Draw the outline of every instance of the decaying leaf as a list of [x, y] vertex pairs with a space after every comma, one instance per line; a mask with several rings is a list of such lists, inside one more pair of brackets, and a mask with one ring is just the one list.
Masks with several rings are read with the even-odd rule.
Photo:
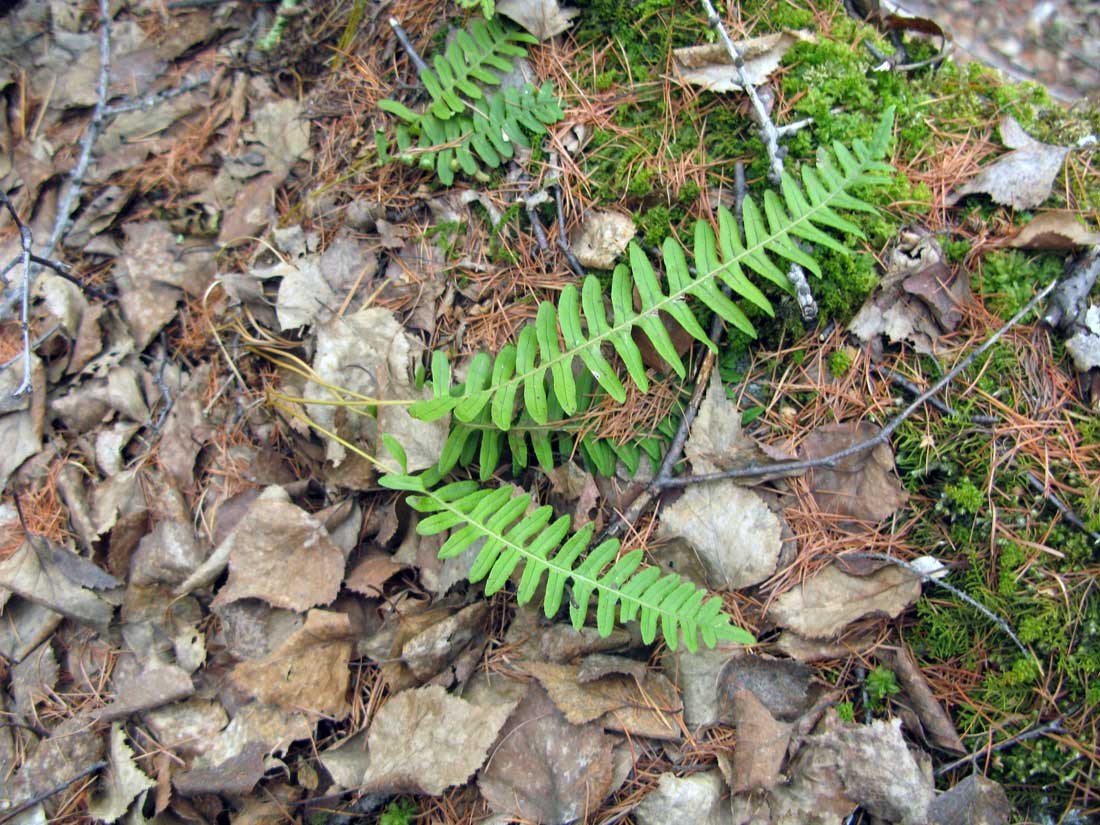
[[1066, 350], [1072, 357], [1075, 367], [1079, 372], [1086, 373], [1090, 370], [1100, 368], [1100, 305], [1091, 304], [1083, 315], [1072, 336], [1065, 341]]
[[779, 780], [781, 767], [786, 756], [794, 724], [778, 721], [750, 689], [741, 688], [735, 691], [732, 697], [731, 709], [732, 721], [736, 731], [737, 743], [732, 756], [732, 767], [731, 776], [735, 779], [731, 788], [735, 793], [773, 788]]
[[[101, 758], [104, 750], [104, 737], [95, 727], [93, 720], [84, 715], [68, 718], [52, 730], [50, 736], [38, 744], [30, 755], [25, 757], [21, 768], [13, 778], [7, 781], [5, 796], [14, 807], [40, 794], [50, 796], [49, 791], [72, 779]], [[56, 800], [47, 804], [56, 805]]]
[[1042, 143], [1029, 136], [1013, 117], [1007, 115], [999, 122], [1002, 141], [1011, 151], [980, 171], [976, 176], [955, 189], [945, 202], [952, 206], [967, 194], [988, 194], [996, 203], [1022, 210], [1035, 208], [1044, 202], [1051, 192], [1054, 180], [1061, 170], [1070, 148]]
[[572, 19], [580, 12], [576, 9], [561, 6], [557, 0], [498, 0], [495, 7], [498, 13], [513, 20], [540, 40], [545, 40], [566, 31], [572, 23]]
[[350, 710], [346, 695], [350, 672], [348, 667], [352, 646], [350, 623], [346, 614], [312, 609], [307, 615], [305, 625], [262, 660], [241, 662], [231, 672], [229, 678], [242, 691], [264, 702], [289, 710], [305, 710], [338, 720], [344, 718]]
[[739, 649], [717, 647], [713, 648], [703, 648], [693, 653], [681, 648], [673, 652], [666, 647], [663, 653], [661, 662], [663, 672], [679, 689], [682, 697], [685, 723], [692, 728], [717, 722], [719, 717], [718, 699], [719, 675], [732, 656], [737, 655]]
[[920, 723], [924, 735], [933, 744], [943, 749], [957, 753], [965, 753], [966, 749], [961, 740], [950, 717], [935, 697], [925, 677], [912, 654], [907, 647], [899, 646], [892, 653], [890, 659], [893, 670]]
[[1074, 250], [1082, 247], [1100, 244], [1100, 232], [1088, 229], [1077, 218], [1076, 213], [1067, 211], [1052, 211], [1038, 214], [1015, 234], [1004, 241], [1003, 245], [1018, 249], [1044, 249], [1064, 251]]
[[849, 330], [861, 340], [882, 348], [881, 335], [893, 343], [908, 342], [919, 352], [932, 355], [940, 338], [955, 329], [962, 318], [963, 308], [970, 300], [971, 294], [968, 276], [965, 267], [948, 265], [942, 247], [932, 234], [919, 227], [911, 227], [901, 231], [887, 252], [887, 272], [850, 323]]
[[928, 819], [929, 825], [1008, 825], [1012, 817], [1013, 809], [1002, 786], [978, 774], [972, 774], [935, 799], [930, 807]]
[[732, 657], [719, 675], [718, 694], [719, 719], [733, 721], [737, 716], [737, 695], [743, 691], [749, 691], [773, 717], [781, 721], [793, 722], [811, 707], [820, 691], [813, 683], [813, 671], [808, 667], [793, 661], [749, 654]]
[[694, 825], [724, 825], [731, 821], [728, 802], [723, 803], [724, 789], [722, 778], [718, 771], [713, 771], [680, 777], [667, 773], [660, 776], [657, 786], [650, 791], [635, 808], [632, 813], [639, 825], [669, 825], [673, 823], [690, 823]]
[[[834, 468], [816, 467], [808, 472], [810, 489], [818, 508], [825, 513], [863, 521], [877, 523], [889, 517], [907, 498], [895, 471], [893, 454], [889, 444], [879, 444], [869, 451], [865, 450], [837, 461]], [[878, 432], [878, 428], [867, 422], [846, 422], [818, 427], [808, 435], [800, 447], [800, 457], [809, 460], [825, 457], [867, 440]]]
[[95, 717], [102, 721], [111, 721], [124, 718], [133, 713], [159, 707], [186, 698], [195, 691], [190, 675], [179, 666], [160, 663], [154, 660], [138, 675], [124, 680], [118, 687], [115, 701], [95, 712]]
[[381, 596], [384, 583], [402, 570], [406, 569], [406, 565], [394, 560], [390, 554], [378, 551], [369, 553], [357, 563], [345, 579], [344, 585], [349, 589], [367, 596]]
[[481, 792], [495, 812], [524, 818], [545, 825], [563, 825], [585, 816], [598, 807], [611, 788], [613, 770], [611, 741], [595, 723], [576, 727], [567, 721], [544, 690], [537, 685], [531, 685], [525, 697], [509, 718], [502, 731], [499, 743], [481, 773], [478, 784]]
[[613, 269], [618, 259], [637, 232], [636, 226], [630, 217], [619, 212], [608, 210], [600, 210], [588, 213], [571, 239], [571, 247], [578, 260], [585, 267], [607, 270]]
[[246, 598], [259, 598], [275, 606], [300, 611], [330, 603], [337, 595], [344, 572], [345, 560], [342, 551], [332, 543], [324, 526], [318, 519], [291, 503], [285, 491], [277, 486], [264, 490], [213, 556], [226, 556], [230, 573], [228, 581], [219, 591], [211, 606], [216, 607]]
[[442, 687], [431, 685], [401, 692], [387, 701], [378, 712], [371, 725], [367, 739], [369, 764], [359, 784], [366, 791], [402, 792], [440, 794], [448, 787], [465, 783], [484, 762], [490, 747], [516, 705], [508, 703], [491, 707], [477, 706], [447, 693]]
[[567, 623], [546, 624], [542, 617], [542, 610], [531, 606], [521, 606], [516, 610], [516, 614], [505, 636], [505, 643], [514, 651], [517, 658], [538, 661], [563, 663], [587, 654], [622, 650], [633, 643], [640, 644], [640, 638], [636, 641], [630, 630], [617, 626], [608, 637], [601, 637], [596, 628], [590, 626], [577, 630]]
[[110, 733], [109, 762], [106, 772], [99, 780], [96, 791], [88, 802], [88, 811], [94, 818], [111, 824], [126, 813], [132, 802], [142, 793], [155, 785], [155, 781], [151, 779], [136, 766], [133, 759], [133, 751], [126, 742], [126, 735], [121, 724], [117, 722], [112, 725]]
[[580, 680], [580, 666], [527, 661], [522, 668], [537, 678], [566, 719], [574, 725], [597, 721], [606, 728], [638, 736], [666, 739], [679, 739], [681, 726], [679, 716], [683, 708], [674, 685], [658, 673], [647, 673], [641, 682], [631, 676], [615, 673], [584, 681]]
[[751, 439], [743, 434], [741, 422], [741, 414], [727, 396], [718, 371], [714, 370], [711, 375], [711, 380], [692, 426], [684, 448], [684, 455], [691, 462], [694, 473], [701, 474], [724, 471], [754, 464], [766, 464], [772, 459]]
[[[673, 53], [680, 77], [685, 81], [714, 92], [738, 91], [742, 88], [739, 75], [725, 47], [721, 42], [711, 44], [674, 49]], [[796, 42], [814, 39], [809, 32], [789, 30], [734, 42], [744, 61], [744, 74], [753, 87], [763, 85], [779, 65], [786, 51]]]
[[401, 659], [416, 678], [423, 682], [437, 675], [469, 647], [477, 645], [479, 651], [485, 640], [485, 620], [488, 614], [488, 602], [479, 601], [423, 630], [410, 638], [401, 649]]
[[59, 666], [50, 643], [46, 642], [40, 645], [29, 655], [11, 669], [9, 689], [14, 700], [15, 712], [26, 718], [35, 718], [34, 708], [37, 703], [49, 697], [55, 686], [59, 675]]
[[706, 585], [713, 589], [739, 589], [757, 584], [774, 574], [782, 546], [782, 522], [757, 493], [730, 481], [688, 486], [678, 499], [661, 510], [658, 537], [665, 539], [683, 538], [695, 549], [706, 572]]
[[920, 579], [912, 573], [894, 565], [887, 566], [868, 576], [855, 576], [842, 572], [836, 564], [831, 564], [775, 599], [768, 612], [771, 619], [805, 637], [818, 639], [834, 637], [852, 622], [864, 616], [883, 614], [893, 619], [916, 601], [920, 594]]

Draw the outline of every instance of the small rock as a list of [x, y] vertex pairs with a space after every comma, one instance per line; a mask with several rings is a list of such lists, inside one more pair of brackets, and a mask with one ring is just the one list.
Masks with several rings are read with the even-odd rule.
[[593, 268], [608, 270], [613, 268], [617, 260], [636, 233], [636, 228], [630, 217], [617, 212], [607, 210], [590, 212], [571, 242], [573, 251], [582, 265]]

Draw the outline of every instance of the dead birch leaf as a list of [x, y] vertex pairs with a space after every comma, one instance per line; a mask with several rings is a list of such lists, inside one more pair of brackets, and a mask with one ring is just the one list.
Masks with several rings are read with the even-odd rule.
[[935, 697], [925, 677], [908, 648], [901, 646], [895, 649], [890, 657], [891, 668], [897, 675], [899, 683], [911, 703], [927, 741], [942, 749], [957, 753], [966, 753], [966, 750], [953, 723], [941, 704]]
[[677, 822], [693, 825], [723, 825], [731, 821], [728, 803], [723, 802], [724, 784], [718, 771], [711, 770], [704, 773], [679, 777], [669, 773], [661, 774], [657, 784], [632, 811], [632, 815], [640, 825], [666, 825]]
[[732, 657], [738, 654], [739, 649], [717, 647], [712, 649], [702, 648], [693, 654], [682, 647], [673, 652], [666, 647], [661, 660], [663, 673], [678, 687], [682, 696], [685, 722], [692, 728], [715, 723], [719, 718], [718, 696], [719, 676]]
[[932, 825], [1005, 825], [1012, 821], [1013, 809], [1002, 786], [978, 774], [969, 776], [935, 799], [930, 808], [928, 822]]
[[514, 650], [517, 658], [535, 661], [563, 663], [588, 654], [621, 650], [631, 645], [633, 638], [629, 630], [617, 626], [608, 637], [601, 637], [595, 627], [587, 626], [578, 631], [566, 622], [547, 625], [543, 621], [541, 609], [528, 605], [518, 607], [514, 618], [505, 635], [505, 643]]
[[568, 723], [543, 689], [531, 684], [525, 697], [509, 718], [501, 732], [499, 744], [481, 773], [478, 784], [481, 792], [495, 812], [523, 818], [545, 825], [565, 825], [596, 810], [610, 790], [612, 781], [612, 742], [595, 723], [577, 727]]
[[214, 555], [226, 555], [230, 572], [228, 580], [211, 603], [214, 608], [245, 598], [258, 598], [272, 605], [302, 612], [312, 607], [331, 603], [338, 595], [346, 561], [341, 550], [333, 544], [321, 522], [292, 503], [283, 488], [271, 487], [262, 493]]
[[[509, 703], [488, 707], [479, 707], [449, 694], [441, 686], [431, 685], [402, 692], [389, 699], [376, 714], [368, 734], [369, 765], [360, 783], [366, 791], [405, 792], [438, 795], [451, 786], [465, 783], [484, 762], [490, 747], [516, 705]], [[518, 741], [531, 733], [526, 730], [523, 736], [512, 737]]]
[[719, 675], [718, 694], [719, 720], [732, 721], [737, 716], [736, 697], [739, 692], [746, 691], [752, 693], [772, 716], [781, 721], [793, 722], [812, 706], [819, 691], [813, 687], [813, 671], [806, 666], [787, 659], [774, 659], [758, 655], [746, 654], [731, 658]]
[[967, 194], [988, 194], [994, 202], [1021, 210], [1034, 208], [1042, 204], [1051, 193], [1054, 181], [1061, 170], [1069, 151], [1068, 147], [1045, 144], [1030, 137], [1011, 116], [1005, 116], [999, 124], [1003, 143], [1012, 150], [981, 170], [977, 175], [954, 190], [944, 202], [951, 207]]
[[111, 726], [108, 768], [97, 784], [97, 789], [88, 802], [88, 811], [91, 816], [104, 822], [113, 823], [125, 814], [133, 801], [144, 792], [157, 784], [134, 764], [132, 749], [126, 744], [126, 735], [121, 724], [117, 722]]
[[159, 707], [186, 698], [195, 691], [190, 675], [179, 666], [153, 662], [139, 675], [124, 681], [118, 689], [115, 700], [92, 714], [100, 721], [110, 721], [121, 719], [134, 713]]
[[[724, 45], [719, 43], [673, 49], [673, 54], [679, 75], [682, 80], [714, 92], [740, 91], [742, 87], [738, 73]], [[744, 74], [753, 87], [763, 85], [778, 67], [787, 50], [797, 42], [814, 40], [812, 34], [806, 31], [791, 30], [740, 40], [735, 43], [744, 60]]]
[[1100, 305], [1092, 304], [1079, 318], [1078, 324], [1074, 326], [1074, 334], [1065, 341], [1066, 350], [1071, 356], [1078, 371], [1082, 373], [1086, 373], [1093, 369], [1100, 368]]
[[889, 565], [868, 576], [853, 576], [841, 571], [836, 564], [831, 564], [775, 599], [767, 614], [778, 624], [809, 638], [818, 639], [834, 637], [853, 621], [868, 615], [885, 615], [894, 619], [917, 600], [920, 594], [920, 579], [900, 567]]
[[[833, 469], [817, 467], [808, 472], [810, 490], [819, 509], [825, 513], [868, 522], [878, 523], [892, 515], [907, 497], [895, 472], [893, 452], [888, 444], [879, 444], [869, 451], [865, 450], [840, 460]], [[879, 428], [867, 422], [847, 422], [818, 427], [802, 442], [799, 457], [806, 460], [822, 458], [867, 440], [877, 434]]]
[[544, 40], [562, 33], [572, 25], [572, 20], [580, 11], [572, 8], [562, 8], [557, 0], [499, 0], [496, 4], [496, 12], [511, 19], [540, 40]]
[[59, 674], [59, 666], [50, 642], [39, 645], [30, 655], [10, 669], [10, 682], [9, 689], [13, 699], [15, 712], [27, 718], [35, 718], [35, 704], [49, 697], [56, 685]]
[[1100, 244], [1100, 233], [1086, 228], [1077, 218], [1076, 213], [1067, 211], [1054, 211], [1039, 214], [1010, 238], [1004, 239], [997, 244], [1017, 249], [1046, 249], [1062, 251], [1070, 251], [1082, 247]]
[[[78, 715], [65, 720], [52, 730], [48, 738], [39, 742], [30, 755], [26, 756], [18, 773], [8, 781], [6, 777], [5, 796], [12, 806], [18, 805], [40, 794], [47, 798], [51, 796], [50, 792], [60, 784], [68, 782], [101, 758], [104, 750], [104, 738], [87, 715]], [[46, 802], [48, 812], [52, 811], [59, 801]]]
[[782, 522], [757, 493], [730, 481], [721, 482], [689, 486], [678, 499], [661, 510], [658, 537], [665, 539], [682, 538], [694, 548], [706, 571], [706, 586], [715, 589], [735, 590], [757, 584], [774, 574], [782, 546]]
[[345, 579], [344, 584], [350, 590], [372, 597], [382, 596], [383, 586], [388, 580], [401, 571], [408, 568], [405, 564], [395, 561], [391, 555], [384, 552], [378, 551], [369, 553], [357, 563]]
[[401, 648], [401, 659], [416, 678], [423, 683], [439, 674], [465, 650], [476, 643], [479, 651], [485, 641], [485, 621], [488, 615], [488, 603], [482, 600], [468, 606], [411, 637]]
[[794, 725], [776, 720], [766, 707], [751, 690], [742, 688], [735, 691], [732, 698], [732, 721], [736, 730], [737, 744], [733, 751], [731, 775], [736, 779], [730, 789], [735, 793], [773, 788], [778, 781]]
[[713, 370], [708, 388], [691, 427], [684, 449], [685, 457], [690, 461], [695, 472], [701, 474], [724, 471], [753, 464], [767, 464], [772, 460], [754, 441], [743, 434], [740, 413], [726, 395], [718, 370]]
[[304, 710], [337, 720], [343, 719], [350, 711], [346, 693], [350, 676], [349, 666], [352, 644], [350, 623], [346, 614], [319, 610], [309, 610], [305, 625], [262, 660], [241, 662], [228, 675], [231, 682], [244, 692], [264, 702], [289, 710]]

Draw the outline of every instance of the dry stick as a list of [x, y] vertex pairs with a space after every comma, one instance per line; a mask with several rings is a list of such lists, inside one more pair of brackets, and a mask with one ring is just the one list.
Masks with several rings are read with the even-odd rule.
[[559, 232], [557, 242], [558, 247], [565, 257], [570, 267], [577, 276], [581, 278], [586, 277], [585, 269], [569, 245], [566, 230], [562, 192], [560, 183], [555, 183], [552, 187], [555, 203]]
[[934, 775], [938, 777], [960, 767], [1024, 741], [1052, 733], [1060, 733], [1064, 731], [1063, 724], [1063, 718], [1060, 717], [1039, 727], [1031, 729], [1015, 735], [995, 745], [988, 746], [939, 768], [935, 770]]
[[8, 810], [0, 813], [0, 823], [8, 822], [24, 811], [34, 807], [52, 796], [64, 790], [76, 782], [106, 767], [107, 763], [103, 761], [98, 761], [88, 766], [69, 779], [48, 790], [33, 797]]
[[17, 397], [31, 391], [32, 387], [31, 346], [29, 331], [29, 305], [30, 281], [32, 276], [31, 265], [33, 238], [31, 231], [20, 219], [12, 203], [6, 194], [0, 191], [0, 203], [10, 214], [19, 232], [22, 250], [23, 278], [21, 293], [21, 327], [23, 343], [23, 380], [12, 396]]
[[664, 488], [685, 486], [727, 479], [744, 479], [776, 474], [791, 475], [819, 467], [834, 468], [839, 460], [867, 451], [880, 444], [886, 443], [895, 430], [930, 399], [936, 396], [979, 357], [986, 352], [1007, 332], [1016, 325], [1028, 314], [1054, 289], [1059, 282], [1054, 281], [1042, 290], [1022, 309], [994, 333], [978, 348], [964, 358], [938, 381], [925, 391], [889, 422], [874, 436], [831, 454], [815, 459], [778, 462], [768, 465], [753, 465], [721, 472], [669, 479], [662, 484]]
[[[753, 113], [768, 155], [770, 167], [769, 177], [775, 185], [780, 185], [784, 171], [783, 153], [778, 144], [779, 132], [766, 107], [746, 73], [743, 56], [730, 37], [710, 0], [702, 0], [710, 27], [717, 33], [734, 65], [739, 83], [750, 99]], [[804, 271], [800, 265], [793, 263], [788, 268], [788, 278], [793, 286], [803, 320], [810, 322], [816, 319], [819, 311]]]
[[400, 44], [415, 66], [419, 71], [434, 74], [433, 70], [427, 64], [413, 45], [407, 33], [395, 17], [390, 17], [388, 22]]
[[152, 94], [140, 99], [124, 102], [108, 107], [104, 111], [104, 117], [112, 117], [132, 111], [147, 111], [165, 102], [209, 83], [212, 77], [212, 73], [204, 71], [192, 78], [186, 79], [178, 86]]
[[839, 557], [845, 559], [854, 558], [884, 561], [902, 568], [919, 577], [925, 582], [933, 583], [945, 589], [972, 607], [1001, 628], [1024, 654], [1035, 661], [1041, 674], [1043, 673], [1042, 665], [1037, 656], [1023, 644], [1006, 620], [996, 615], [986, 607], [960, 589], [936, 577], [942, 570], [927, 572], [913, 564], [885, 554], [865, 552], [843, 554]]

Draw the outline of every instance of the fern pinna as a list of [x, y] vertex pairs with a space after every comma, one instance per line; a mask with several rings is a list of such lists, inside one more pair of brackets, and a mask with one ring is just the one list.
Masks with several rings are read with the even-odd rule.
[[[851, 150], [836, 142], [831, 151], [820, 149], [817, 166], [803, 166], [800, 185], [788, 172], [781, 177], [781, 194], [766, 190], [761, 207], [747, 196], [743, 208], [744, 233], [726, 208], [718, 210], [718, 233], [701, 219], [694, 226], [694, 277], [679, 242], [667, 237], [661, 250], [667, 285], [663, 285], [643, 249], [633, 241], [628, 248], [629, 265], [619, 265], [613, 272], [610, 289], [611, 320], [607, 316], [603, 286], [595, 276], [586, 277], [580, 290], [569, 284], [562, 291], [557, 304], [542, 302], [534, 323], [524, 326], [515, 343], [503, 347], [494, 359], [481, 352], [470, 361], [464, 383], [451, 387], [450, 365], [442, 352], [432, 354], [433, 398], [411, 406], [412, 415], [430, 421], [450, 413], [463, 424], [478, 421], [488, 409], [491, 423], [504, 432], [513, 428], [518, 408], [539, 425], [549, 421], [550, 393], [565, 415], [574, 415], [581, 405], [573, 364], [578, 358], [596, 382], [617, 401], [624, 402], [627, 391], [604, 351], [607, 344], [617, 353], [630, 379], [644, 392], [649, 386], [640, 351], [631, 334], [638, 327], [669, 366], [682, 378], [687, 372], [658, 313], [665, 313], [707, 348], [715, 348], [685, 300], [694, 298], [747, 335], [756, 333], [745, 313], [719, 287], [723, 283], [737, 296], [772, 314], [771, 302], [747, 276], [750, 271], [789, 291], [790, 285], [777, 259], [799, 264], [820, 277], [818, 262], [797, 244], [800, 239], [844, 253], [849, 251], [826, 228], [863, 238], [860, 228], [836, 212], [840, 209], [874, 212], [874, 208], [851, 193], [854, 187], [887, 183], [893, 168], [882, 161], [891, 140], [893, 109], [884, 113], [869, 144], [856, 140]], [[640, 297], [640, 309], [634, 309], [634, 289]]]
[[556, 616], [569, 589], [569, 616], [576, 630], [584, 627], [592, 595], [596, 596], [596, 626], [601, 635], [609, 635], [616, 624], [638, 620], [644, 642], [654, 641], [659, 631], [671, 649], [676, 649], [681, 639], [688, 650], [697, 651], [699, 640], [713, 648], [720, 640], [752, 645], [754, 638], [745, 630], [733, 626], [720, 600], [675, 574], [662, 575], [660, 567], [642, 567], [643, 552], [637, 549], [618, 558], [620, 542], [613, 538], [587, 550], [595, 529], [591, 523], [569, 536], [570, 520], [566, 515], [553, 520], [553, 508], [547, 505], [526, 513], [532, 501], [529, 494], [516, 494], [510, 487], [484, 488], [474, 481], [461, 481], [430, 489], [436, 474], [421, 476], [390, 474], [379, 480], [384, 487], [417, 493], [408, 497], [409, 506], [426, 515], [417, 525], [417, 531], [426, 536], [452, 530], [439, 552], [439, 558], [451, 558], [482, 542], [469, 574], [470, 582], [485, 580], [486, 596], [499, 591], [518, 568], [522, 570], [516, 598], [521, 605], [531, 601], [544, 583], [543, 608], [546, 616]]
[[[475, 177], [481, 173], [481, 165], [495, 169], [514, 155], [514, 145], [530, 148], [529, 135], [543, 135], [546, 127], [564, 116], [549, 82], [537, 89], [528, 83], [519, 88], [512, 86], [489, 91], [482, 86], [500, 86], [501, 80], [495, 72], [510, 72], [513, 58], [527, 55], [522, 43], [538, 42], [530, 35], [507, 29], [495, 20], [472, 20], [469, 31], [458, 30], [444, 52], [433, 57], [432, 68], [420, 69], [419, 78], [432, 99], [424, 112], [416, 112], [395, 100], [379, 100], [379, 108], [400, 118], [404, 122], [395, 129], [395, 140], [399, 156], [408, 163], [414, 161], [413, 145], [422, 168], [435, 171], [443, 185], [452, 186], [456, 170]], [[381, 132], [377, 138], [381, 163], [389, 160], [389, 146]]]

